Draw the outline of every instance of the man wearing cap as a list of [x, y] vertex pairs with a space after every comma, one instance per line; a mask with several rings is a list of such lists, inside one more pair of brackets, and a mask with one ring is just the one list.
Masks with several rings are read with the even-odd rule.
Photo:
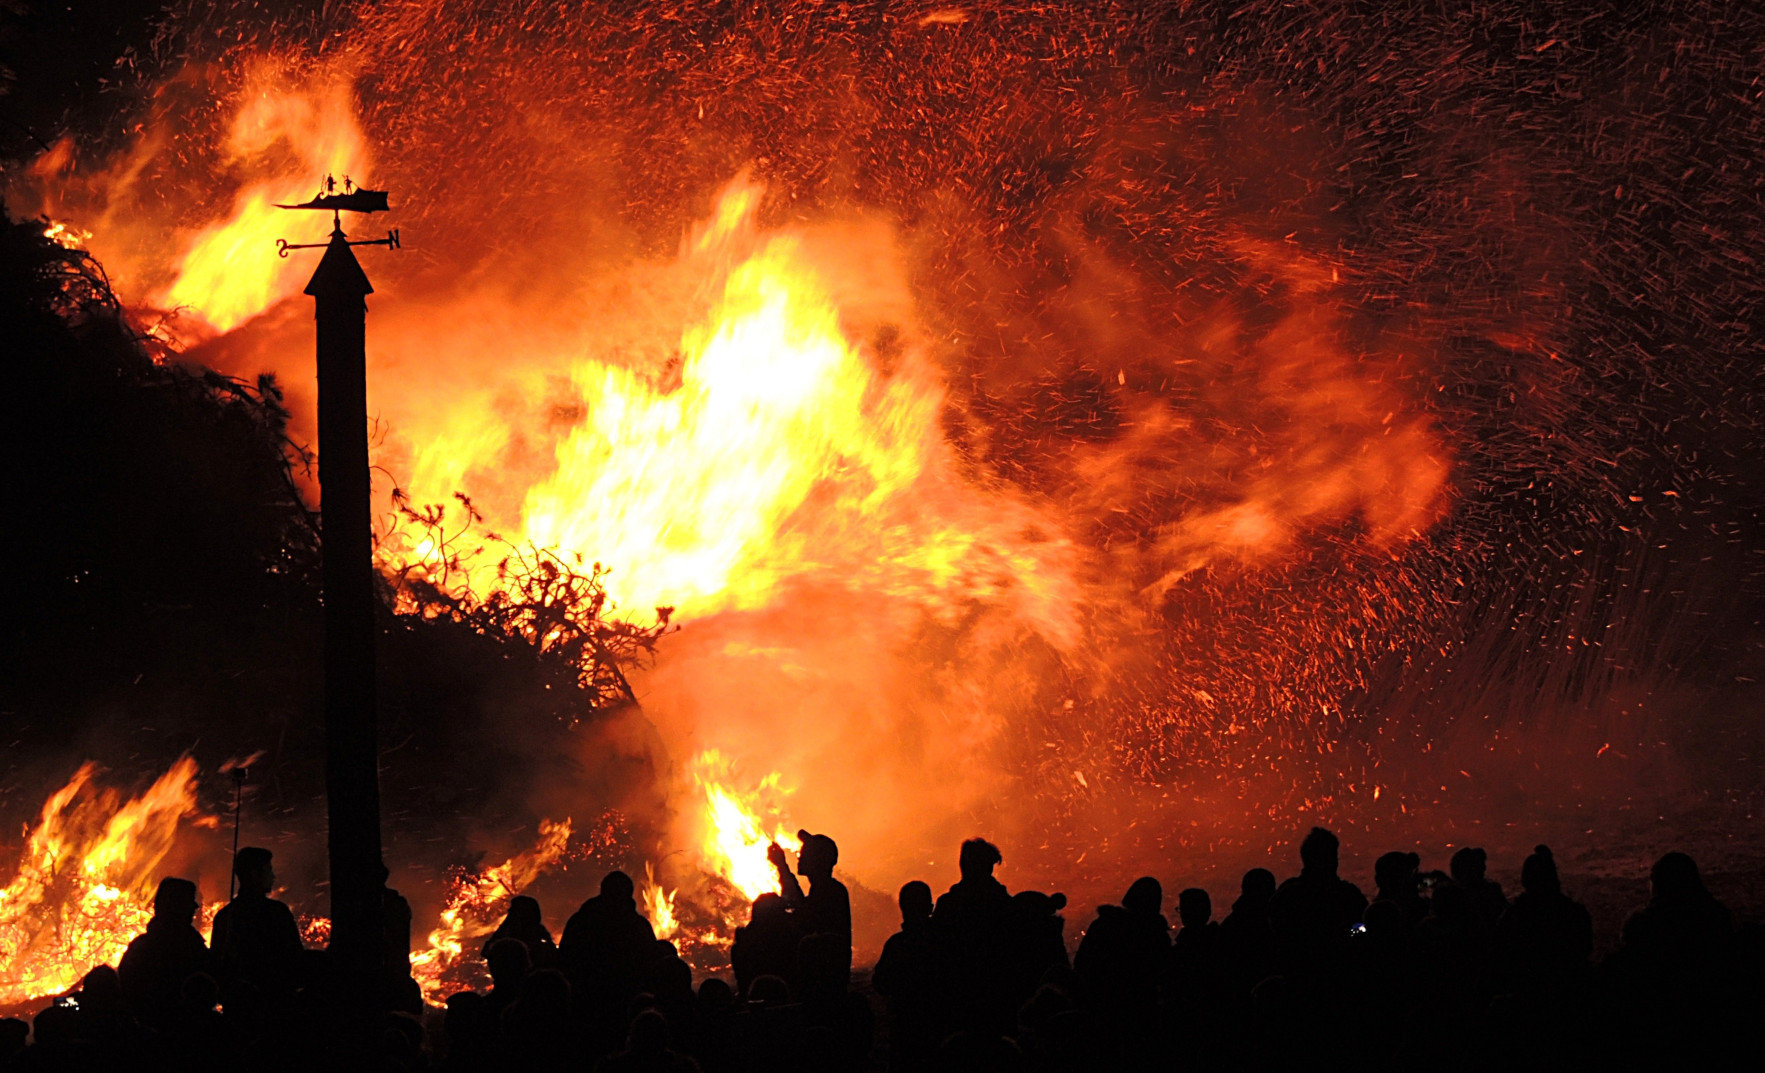
[[[805, 937], [816, 935], [833, 935], [843, 942], [845, 974], [849, 978], [851, 962], [852, 929], [849, 893], [845, 885], [833, 877], [832, 872], [838, 860], [837, 845], [831, 837], [802, 830], [797, 833], [802, 845], [798, 857], [796, 876], [791, 873], [783, 848], [774, 843], [769, 847], [768, 856], [779, 876], [782, 897]], [[807, 878], [810, 884], [808, 894], [804, 893], [797, 879], [797, 875]]]

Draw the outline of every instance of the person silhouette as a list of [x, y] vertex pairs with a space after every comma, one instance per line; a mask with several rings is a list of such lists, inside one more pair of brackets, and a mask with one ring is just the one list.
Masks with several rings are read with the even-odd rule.
[[500, 939], [509, 938], [521, 941], [527, 948], [534, 969], [557, 968], [559, 957], [556, 943], [544, 923], [541, 908], [536, 899], [525, 895], [517, 895], [511, 899], [505, 917], [485, 943], [483, 949], [487, 953], [490, 945]]
[[1178, 895], [1178, 914], [1181, 927], [1171, 942], [1174, 965], [1181, 966], [1187, 974], [1211, 981], [1218, 967], [1221, 925], [1212, 921], [1212, 901], [1206, 890], [1201, 888], [1186, 888]]
[[1152, 1003], [1170, 948], [1169, 923], [1162, 913], [1162, 884], [1151, 876], [1136, 878], [1124, 895], [1120, 905], [1099, 905], [1096, 918], [1085, 931], [1073, 960], [1074, 971], [1092, 1004], [1101, 1008], [1137, 1010]]
[[997, 933], [1009, 911], [1010, 895], [1005, 886], [993, 876], [993, 869], [1004, 860], [998, 848], [984, 839], [974, 838], [963, 842], [959, 854], [960, 879], [934, 904], [933, 923], [942, 932], [976, 939], [989, 938]]
[[656, 948], [652, 924], [637, 911], [634, 883], [624, 871], [612, 871], [602, 881], [599, 895], [586, 900], [568, 921], [557, 949], [565, 972], [576, 991], [593, 1000], [622, 1006], [636, 994]]
[[1375, 902], [1387, 902], [1399, 912], [1395, 919], [1400, 933], [1398, 939], [1406, 941], [1416, 926], [1427, 915], [1428, 903], [1421, 897], [1419, 872], [1421, 860], [1417, 853], [1394, 850], [1380, 856], [1375, 863]]
[[698, 1073], [700, 1067], [693, 1058], [673, 1049], [670, 1044], [670, 1026], [663, 1014], [653, 1008], [638, 1013], [631, 1023], [624, 1049], [603, 1060], [597, 1068], [602, 1073]]
[[897, 1070], [920, 1070], [928, 1064], [943, 1033], [941, 1010], [948, 978], [943, 954], [934, 937], [932, 927], [933, 901], [930, 886], [916, 879], [903, 885], [897, 898], [902, 920], [901, 930], [887, 940], [872, 974], [872, 987], [887, 1003], [891, 1068]]
[[1220, 938], [1224, 959], [1232, 968], [1233, 979], [1241, 992], [1246, 993], [1276, 969], [1275, 938], [1269, 906], [1277, 887], [1275, 876], [1268, 869], [1256, 868], [1246, 872], [1241, 880], [1240, 894], [1220, 926]]
[[239, 890], [232, 900], [218, 911], [214, 921], [211, 946], [224, 1002], [239, 1002], [244, 995], [259, 995], [270, 1001], [287, 995], [297, 987], [304, 949], [294, 917], [287, 905], [269, 896], [275, 885], [272, 852], [260, 847], [245, 847], [236, 855], [234, 868]]
[[1621, 950], [1625, 959], [1657, 976], [1677, 978], [1708, 973], [1728, 955], [1735, 930], [1730, 910], [1708, 892], [1693, 858], [1681, 852], [1668, 852], [1655, 863], [1650, 872], [1651, 896], [1649, 903], [1625, 921]]
[[972, 1027], [984, 1025], [1000, 1032], [1008, 1027], [1012, 1016], [1004, 946], [1006, 942], [1012, 899], [1006, 887], [993, 876], [993, 869], [1004, 860], [998, 848], [983, 838], [971, 838], [961, 845], [958, 862], [961, 878], [936, 901], [932, 918], [935, 938], [948, 956], [951, 975], [951, 1014], [958, 1023]]
[[499, 1018], [506, 1009], [519, 999], [528, 978], [532, 975], [533, 967], [526, 945], [516, 938], [505, 938], [492, 941], [484, 951], [484, 958], [492, 980], [492, 987], [486, 997], [486, 1004], [492, 1018]]
[[165, 876], [158, 885], [154, 900], [154, 914], [144, 932], [131, 941], [117, 967], [123, 993], [137, 1016], [148, 1024], [163, 1025], [178, 1014], [180, 988], [186, 978], [195, 973], [210, 971], [210, 950], [193, 923], [198, 907], [197, 885], [186, 879]]
[[1450, 860], [1449, 868], [1453, 883], [1467, 894], [1472, 913], [1486, 931], [1492, 931], [1508, 907], [1508, 901], [1499, 882], [1487, 878], [1487, 853], [1483, 848], [1466, 846], [1456, 851]]
[[781, 897], [804, 938], [826, 935], [844, 943], [846, 977], [850, 975], [852, 935], [850, 900], [846, 886], [831, 875], [839, 857], [837, 845], [830, 836], [799, 830], [798, 836], [802, 846], [798, 856], [797, 873], [810, 881], [810, 888], [806, 895], [790, 869], [784, 850], [775, 842], [768, 847], [768, 857], [779, 878]]
[[748, 997], [755, 981], [766, 976], [787, 980], [797, 979], [797, 951], [802, 935], [781, 896], [767, 891], [752, 902], [749, 923], [737, 927], [731, 951], [731, 960], [738, 995]]
[[1522, 893], [1516, 897], [1497, 925], [1494, 940], [1508, 986], [1521, 993], [1560, 989], [1585, 971], [1592, 951], [1592, 921], [1587, 909], [1564, 894], [1554, 856], [1548, 846], [1538, 845], [1522, 864]]
[[1011, 910], [1005, 929], [1006, 980], [1014, 1007], [1019, 1007], [1031, 998], [1044, 982], [1068, 983], [1071, 967], [1064, 939], [1065, 918], [1060, 914], [1066, 907], [1068, 898], [1061, 892], [1052, 894], [1026, 889], [1012, 895]]
[[1295, 968], [1312, 968], [1337, 958], [1356, 924], [1361, 921], [1369, 902], [1356, 885], [1338, 876], [1340, 842], [1334, 834], [1322, 827], [1313, 827], [1300, 846], [1301, 874], [1282, 883], [1270, 899], [1269, 910], [1281, 955]]

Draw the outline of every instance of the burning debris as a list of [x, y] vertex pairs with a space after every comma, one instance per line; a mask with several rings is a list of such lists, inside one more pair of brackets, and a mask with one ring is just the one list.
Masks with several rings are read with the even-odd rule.
[[152, 915], [152, 893], [159, 879], [159, 870], [182, 822], [214, 824], [214, 818], [199, 812], [196, 793], [196, 763], [186, 755], [139, 795], [128, 799], [113, 788], [99, 786], [97, 764], [83, 764], [70, 780], [45, 801], [35, 825], [29, 829], [11, 881], [0, 893], [0, 1008], [18, 1008], [30, 1000], [69, 991], [93, 965], [115, 964], [131, 939], [141, 932]]

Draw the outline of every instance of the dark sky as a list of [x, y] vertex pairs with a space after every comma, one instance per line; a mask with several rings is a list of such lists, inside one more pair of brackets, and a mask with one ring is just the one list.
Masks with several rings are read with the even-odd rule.
[[65, 0], [51, 3], [26, 2], [0, 3], [0, 159], [12, 161], [30, 157], [39, 147], [35, 142], [51, 142], [70, 125], [84, 126], [84, 122], [117, 110], [109, 92], [135, 82], [127, 54], [150, 43], [165, 5], [164, 0]]

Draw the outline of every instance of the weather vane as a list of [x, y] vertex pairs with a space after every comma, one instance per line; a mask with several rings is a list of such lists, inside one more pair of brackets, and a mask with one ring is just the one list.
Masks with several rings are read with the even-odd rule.
[[[338, 192], [339, 183], [334, 176], [327, 175], [319, 193], [308, 202], [297, 204], [276, 204], [277, 208], [324, 210], [334, 211], [333, 241], [341, 239], [349, 246], [384, 245], [391, 249], [401, 249], [398, 229], [388, 230], [386, 238], [371, 240], [346, 240], [341, 226], [340, 211], [370, 213], [389, 210], [388, 192], [357, 187], [347, 175], [341, 180], [342, 192]], [[331, 243], [296, 244], [277, 239], [278, 256], [286, 257], [290, 249], [327, 248]]]

